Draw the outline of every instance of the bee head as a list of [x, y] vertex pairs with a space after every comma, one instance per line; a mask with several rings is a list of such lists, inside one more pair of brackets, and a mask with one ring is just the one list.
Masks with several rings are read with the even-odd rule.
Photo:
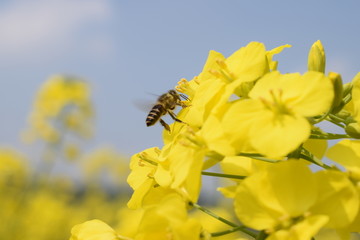
[[179, 94], [174, 90], [169, 90], [168, 93], [174, 96], [177, 96]]

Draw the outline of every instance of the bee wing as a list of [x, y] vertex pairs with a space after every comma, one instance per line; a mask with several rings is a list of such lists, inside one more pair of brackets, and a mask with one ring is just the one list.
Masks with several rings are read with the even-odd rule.
[[141, 99], [143, 100], [134, 100], [133, 103], [136, 107], [138, 109], [143, 112], [147, 112], [148, 113], [156, 103], [156, 101], [152, 101]]

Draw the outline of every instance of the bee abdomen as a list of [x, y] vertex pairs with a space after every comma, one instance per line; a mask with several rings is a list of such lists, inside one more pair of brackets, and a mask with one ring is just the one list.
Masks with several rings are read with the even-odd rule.
[[147, 126], [151, 126], [155, 124], [160, 118], [166, 112], [162, 104], [156, 104], [151, 110], [148, 115], [146, 119], [146, 124]]

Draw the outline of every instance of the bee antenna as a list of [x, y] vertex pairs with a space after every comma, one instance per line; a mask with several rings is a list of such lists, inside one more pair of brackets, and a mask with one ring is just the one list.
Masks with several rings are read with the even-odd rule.
[[183, 94], [179, 94], [180, 96], [186, 100], [190, 100], [189, 99], [186, 95]]

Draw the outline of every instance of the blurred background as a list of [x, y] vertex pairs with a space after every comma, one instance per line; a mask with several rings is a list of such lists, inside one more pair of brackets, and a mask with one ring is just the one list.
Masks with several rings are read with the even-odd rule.
[[[25, 157], [31, 165], [42, 164], [47, 158], [39, 157], [50, 146], [43, 142], [23, 143], [23, 133], [29, 126], [29, 117], [34, 108], [34, 102], [43, 83], [53, 75], [60, 74], [85, 79], [91, 87], [91, 100], [94, 111], [94, 135], [82, 143], [81, 150], [84, 159], [93, 159], [88, 174], [95, 176], [94, 170], [104, 164], [118, 164], [113, 173], [114, 190], [126, 180], [129, 157], [133, 154], [154, 146], [162, 147], [161, 128], [159, 124], [149, 128], [145, 126], [146, 111], [156, 100], [157, 96], [173, 88], [181, 78], [191, 79], [201, 71], [210, 50], [215, 50], [227, 56], [251, 41], [263, 42], [270, 49], [285, 44], [292, 44], [292, 48], [286, 49], [275, 58], [280, 62], [279, 70], [283, 72], [305, 72], [307, 68], [307, 56], [310, 46], [319, 38], [324, 45], [327, 57], [327, 70], [341, 73], [344, 81], [350, 81], [360, 69], [360, 38], [358, 13], [360, 2], [355, 0], [343, 2], [334, 0], [322, 1], [281, 1], [203, 0], [193, 1], [189, 0], [175, 1], [161, 0], [143, 1], [109, 0], [28, 0], [4, 1], [0, 2], [0, 147], [15, 149], [17, 153], [0, 152], [0, 156], [13, 163]], [[15, 192], [11, 197], [21, 199], [13, 207], [15, 212], [22, 212], [27, 205], [23, 203], [36, 204], [39, 209], [50, 202], [54, 212], [60, 209], [64, 214], [63, 219], [67, 219], [80, 205], [92, 209], [104, 200], [87, 198], [86, 204], [77, 202], [70, 206], [53, 200], [61, 198], [49, 192], [49, 180], [45, 180], [50, 174], [59, 173], [80, 180], [78, 170], [66, 162], [57, 162], [44, 170], [46, 175], [35, 181], [37, 189], [45, 189], [51, 201], [41, 195]], [[15, 178], [11, 180], [19, 189], [34, 189], [26, 183], [32, 175], [26, 175], [26, 169], [15, 164], [11, 170], [15, 172], [23, 171], [24, 179]], [[10, 222], [9, 231], [0, 234], [4, 237], [12, 229], [18, 229], [39, 213], [33, 205], [33, 212], [23, 215], [23, 222]], [[69, 235], [69, 226], [97, 216], [94, 210], [69, 222], [62, 230]], [[74, 192], [65, 198], [68, 202], [87, 194], [83, 192]], [[111, 213], [113, 205], [105, 209], [99, 208], [96, 212]], [[69, 191], [68, 183], [62, 179], [58, 185]], [[106, 219], [114, 222], [118, 215], [107, 214]], [[0, 221], [9, 222], [11, 211], [7, 217], [0, 216]], [[28, 235], [40, 240], [39, 234], [30, 232]], [[5, 199], [1, 204], [12, 204], [9, 197], [9, 202]], [[52, 233], [43, 233], [45, 239]], [[139, 103], [143, 103], [144, 107], [138, 107]]]

